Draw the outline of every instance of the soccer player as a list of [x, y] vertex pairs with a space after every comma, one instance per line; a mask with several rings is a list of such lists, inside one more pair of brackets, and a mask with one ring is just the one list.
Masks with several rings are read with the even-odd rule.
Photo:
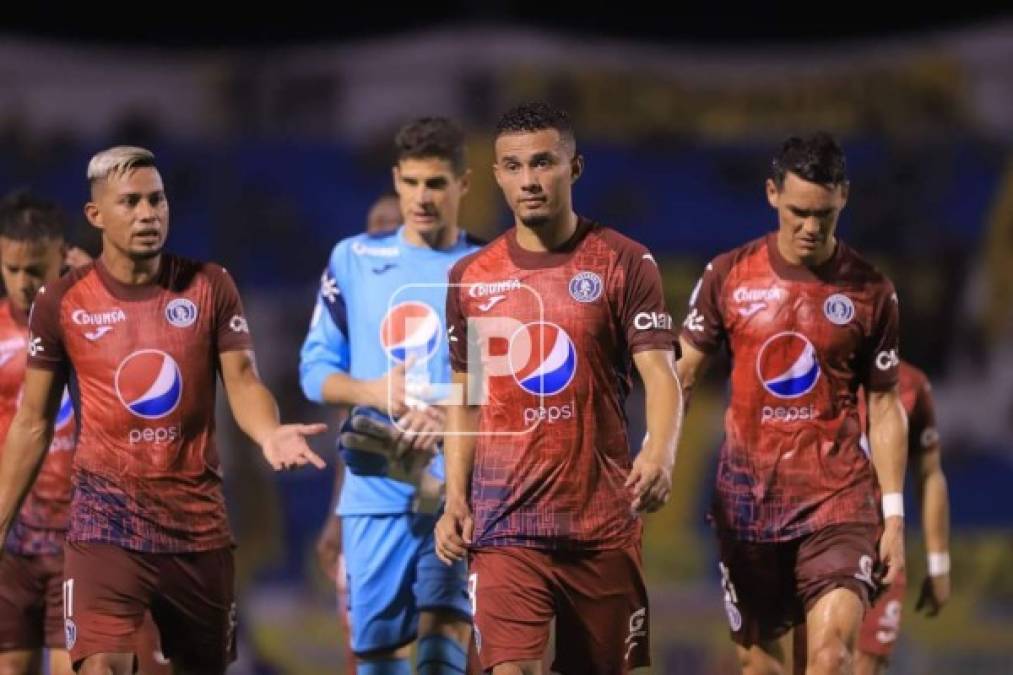
[[[877, 561], [886, 567], [881, 581], [890, 585], [904, 569], [902, 484], [905, 464], [906, 420], [898, 392], [897, 299], [890, 281], [834, 235], [849, 192], [843, 152], [833, 138], [821, 132], [807, 138], [789, 138], [774, 159], [765, 193], [778, 218], [778, 230], [717, 257], [707, 267], [693, 294], [680, 337], [683, 353], [677, 368], [688, 396], [709, 358], [722, 346], [732, 356], [731, 393], [719, 463], [713, 517], [718, 536], [725, 607], [744, 673], [782, 673], [785, 656], [778, 640], [794, 626], [806, 622], [807, 674], [850, 672], [858, 629], [879, 575]], [[863, 386], [868, 396], [872, 462], [862, 448], [857, 394]], [[882, 514], [877, 503], [877, 475], [882, 494]], [[886, 527], [877, 545], [883, 515]]]
[[[57, 414], [54, 436], [38, 475], [8, 533], [0, 563], [0, 672], [15, 675], [39, 672], [43, 647], [48, 648], [51, 674], [69, 675], [72, 670], [64, 639], [62, 590], [63, 574], [63, 539], [68, 526], [72, 487], [70, 478], [76, 428], [73, 405], [64, 391]], [[0, 270], [8, 296], [0, 301], [0, 439], [7, 432], [18, 406], [26, 369], [24, 354], [28, 344], [28, 312], [40, 287], [58, 280], [69, 249], [64, 239], [65, 216], [56, 205], [24, 193], [9, 196], [0, 206]]]
[[135, 634], [149, 608], [161, 633], [163, 650], [180, 673], [222, 673], [234, 655], [234, 620], [232, 542], [225, 513], [214, 435], [215, 376], [220, 372], [237, 424], [258, 443], [274, 469], [325, 464], [308, 447], [303, 436], [324, 431], [325, 425], [280, 425], [276, 403], [257, 375], [248, 326], [236, 287], [222, 267], [183, 259], [163, 252], [169, 221], [168, 200], [152, 154], [141, 148], [117, 146], [96, 154], [87, 167], [92, 197], [84, 209], [90, 223], [102, 232], [102, 254], [94, 264], [77, 269], [38, 290], [29, 322], [28, 365], [21, 404], [7, 435], [0, 470], [0, 535], [5, 535], [51, 440], [64, 388], [69, 383], [80, 423], [73, 473], [74, 492], [64, 560], [64, 630], [72, 662], [80, 673], [130, 674], [135, 660]]
[[[350, 618], [348, 614], [346, 599], [348, 589], [344, 558], [341, 552], [341, 520], [336, 514], [337, 504], [340, 497], [345, 466], [339, 456], [335, 470], [335, 482], [330, 513], [316, 543], [317, 560], [324, 574], [335, 584], [338, 598], [338, 610], [347, 633], [350, 635]], [[381, 236], [395, 231], [401, 224], [400, 202], [396, 193], [390, 194], [385, 193], [376, 200], [368, 211], [365, 232], [370, 235]], [[356, 659], [349, 640], [345, 641], [345, 660], [347, 672], [352, 673], [356, 670]]]
[[358, 658], [358, 675], [397, 675], [412, 672], [407, 659], [411, 642], [418, 638], [418, 672], [427, 675], [465, 672], [471, 618], [463, 563], [447, 569], [433, 554], [434, 515], [421, 506], [423, 487], [443, 478], [441, 456], [430, 463], [444, 423], [444, 413], [431, 403], [440, 398], [438, 385], [449, 382], [449, 359], [443, 319], [448, 268], [478, 246], [458, 225], [459, 204], [470, 186], [462, 131], [444, 118], [421, 118], [402, 127], [395, 140], [397, 159], [392, 171], [405, 225], [385, 236], [356, 235], [336, 244], [324, 274], [311, 326], [301, 352], [301, 384], [307, 397], [319, 403], [356, 406], [342, 436], [342, 456], [347, 467], [336, 512], [326, 527], [336, 529], [333, 518], [339, 518], [347, 579], [352, 647]]
[[[909, 421], [908, 458], [915, 463], [915, 479], [922, 507], [922, 520], [928, 559], [928, 574], [921, 587], [916, 610], [924, 610], [928, 616], [936, 616], [950, 596], [949, 519], [949, 503], [946, 479], [941, 466], [941, 451], [930, 384], [924, 373], [903, 359], [899, 366], [900, 397]], [[865, 616], [859, 635], [855, 675], [875, 675], [885, 672], [900, 629], [905, 582], [904, 577], [899, 577], [877, 599]]]
[[[495, 176], [514, 215], [514, 227], [452, 268], [447, 314], [455, 383], [468, 392], [476, 389], [475, 372], [482, 370], [486, 403], [479, 406], [472, 397], [448, 410], [446, 509], [436, 528], [438, 556], [449, 564], [470, 555], [469, 587], [475, 614], [475, 638], [483, 668], [497, 674], [540, 673], [552, 619], [556, 620], [556, 658], [552, 669], [565, 675], [610, 674], [649, 664], [649, 622], [646, 590], [641, 571], [642, 512], [658, 510], [669, 498], [682, 399], [674, 368], [676, 340], [664, 301], [659, 270], [648, 249], [610, 229], [574, 213], [571, 187], [585, 168], [567, 113], [542, 102], [517, 106], [500, 117], [495, 144]], [[635, 460], [630, 455], [623, 404], [630, 387], [631, 359], [645, 382], [648, 436]]]

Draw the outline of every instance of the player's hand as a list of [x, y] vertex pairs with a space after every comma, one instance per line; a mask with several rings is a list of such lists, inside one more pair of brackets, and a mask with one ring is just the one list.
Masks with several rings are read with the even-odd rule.
[[927, 576], [922, 585], [915, 608], [916, 612], [922, 612], [929, 617], [936, 617], [949, 598], [951, 590], [950, 574], [934, 576]]
[[320, 457], [311, 450], [306, 442], [305, 437], [325, 432], [327, 428], [327, 424], [288, 424], [278, 426], [261, 445], [265, 457], [275, 471], [297, 468], [307, 464], [311, 464], [319, 469], [325, 468], [326, 464]]
[[69, 267], [74, 268], [81, 267], [93, 261], [92, 258], [87, 252], [80, 248], [75, 246], [69, 246], [66, 251], [64, 259], [64, 264]]
[[405, 377], [408, 370], [413, 364], [416, 358], [410, 356], [405, 362], [397, 364], [382, 376], [367, 383], [367, 405], [387, 413], [394, 418], [399, 418], [409, 411], [405, 401], [406, 397], [406, 388]]
[[387, 476], [395, 480], [417, 484], [435, 453], [435, 449], [429, 448], [414, 449], [411, 439], [403, 439], [403, 435], [393, 423], [386, 422], [366, 414], [358, 414], [354, 408], [349, 423], [351, 431], [343, 431], [340, 436], [341, 445], [346, 449], [379, 454], [385, 456], [388, 462]]
[[880, 562], [885, 568], [885, 572], [879, 581], [884, 585], [888, 585], [894, 582], [903, 572], [905, 568], [904, 522], [902, 517], [893, 516], [886, 519], [884, 530], [879, 546], [879, 554]]
[[316, 553], [318, 562], [324, 574], [333, 582], [337, 584], [339, 580], [337, 579], [341, 546], [341, 519], [332, 513], [327, 519], [316, 543]]
[[428, 406], [423, 409], [411, 409], [407, 413], [397, 420], [396, 426], [399, 432], [399, 436], [395, 444], [395, 452], [399, 458], [411, 451], [419, 451], [435, 453], [438, 443], [442, 440], [446, 419], [446, 412], [441, 406]]
[[470, 509], [466, 503], [459, 501], [447, 502], [443, 515], [436, 523], [434, 535], [436, 556], [443, 562], [448, 565], [465, 558], [472, 541], [474, 526], [473, 516]]
[[635, 459], [625, 485], [631, 491], [633, 498], [632, 505], [633, 511], [654, 512], [661, 508], [670, 499], [671, 489], [671, 479], [672, 463], [665, 458], [658, 452], [645, 446]]

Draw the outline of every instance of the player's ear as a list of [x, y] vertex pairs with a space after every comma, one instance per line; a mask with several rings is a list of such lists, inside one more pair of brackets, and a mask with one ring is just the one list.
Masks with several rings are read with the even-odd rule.
[[500, 166], [498, 162], [494, 162], [492, 166], [493, 172], [494, 177], [500, 189], [505, 189], [501, 178]]
[[575, 153], [571, 161], [571, 184], [576, 182], [583, 174], [585, 163], [583, 156], [579, 153]]
[[461, 175], [458, 180], [459, 180], [461, 188], [461, 195], [462, 197], [467, 194], [470, 188], [470, 184], [472, 173], [471, 169], [466, 169]]
[[396, 163], [391, 169], [393, 186], [393, 187], [396, 192], [399, 184], [400, 174], [399, 167]]
[[840, 187], [841, 193], [841, 203], [840, 208], [843, 209], [847, 202], [849, 196], [850, 188], [850, 182], [846, 180], [841, 183]]
[[104, 230], [104, 225], [102, 221], [102, 216], [97, 204], [93, 201], [89, 201], [84, 206], [84, 214], [89, 223], [94, 227], [100, 230]]
[[780, 192], [774, 180], [768, 177], [765, 184], [765, 188], [768, 202], [773, 209], [778, 209]]

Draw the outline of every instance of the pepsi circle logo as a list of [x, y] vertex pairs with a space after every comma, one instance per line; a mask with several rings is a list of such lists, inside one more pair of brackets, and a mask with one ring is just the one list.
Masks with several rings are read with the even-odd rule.
[[442, 321], [439, 314], [430, 306], [418, 301], [407, 301], [398, 304], [391, 308], [381, 323], [380, 332], [380, 343], [389, 358], [401, 363], [412, 357], [424, 361], [431, 357], [437, 350], [442, 332]]
[[768, 339], [761, 347], [757, 356], [757, 374], [764, 388], [771, 394], [780, 398], [790, 399], [804, 395], [813, 390], [820, 376], [820, 367], [815, 348], [806, 337], [798, 333], [789, 331], [777, 334]]
[[121, 363], [115, 374], [115, 388], [120, 401], [130, 412], [139, 417], [147, 419], [158, 419], [166, 416], [175, 410], [181, 399], [183, 384], [179, 366], [171, 356], [159, 350], [147, 349], [137, 351], [126, 357]]
[[67, 426], [74, 418], [74, 409], [73, 402], [70, 396], [67, 388], [64, 388], [56, 418], [54, 429], [59, 430]]
[[548, 396], [560, 393], [570, 384], [576, 372], [576, 350], [573, 342], [566, 332], [557, 325], [546, 322], [533, 322], [520, 327], [510, 339], [508, 355], [510, 370], [516, 382], [525, 391], [533, 395]]

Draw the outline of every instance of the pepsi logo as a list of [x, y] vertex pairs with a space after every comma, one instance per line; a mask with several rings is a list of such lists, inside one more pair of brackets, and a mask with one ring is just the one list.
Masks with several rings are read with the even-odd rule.
[[790, 399], [804, 395], [812, 391], [820, 377], [820, 367], [815, 348], [806, 337], [798, 333], [789, 331], [777, 334], [768, 339], [761, 347], [757, 356], [757, 374], [766, 391], [779, 398]]
[[420, 361], [424, 361], [431, 357], [438, 349], [442, 332], [442, 321], [439, 314], [430, 306], [418, 301], [407, 301], [398, 304], [391, 308], [381, 323], [380, 332], [380, 343], [389, 358], [401, 363], [412, 357]]
[[562, 392], [570, 384], [576, 372], [576, 350], [573, 342], [566, 332], [557, 325], [546, 322], [532, 322], [518, 328], [510, 339], [509, 348], [509, 369], [518, 385], [528, 393], [541, 396], [550, 396]]
[[180, 402], [183, 387], [182, 376], [177, 362], [168, 354], [159, 350], [147, 349], [133, 352], [122, 361], [115, 374], [115, 388], [120, 401], [133, 415], [146, 419], [158, 419], [164, 417], [174, 411]]

